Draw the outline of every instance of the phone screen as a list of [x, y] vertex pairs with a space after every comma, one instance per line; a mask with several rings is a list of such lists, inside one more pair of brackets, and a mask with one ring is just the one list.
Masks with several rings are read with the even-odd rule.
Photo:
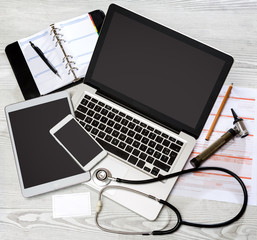
[[53, 134], [74, 157], [83, 167], [88, 163], [100, 153], [103, 151], [103, 150], [81, 126], [73, 119], [70, 120], [70, 121], [57, 131]]

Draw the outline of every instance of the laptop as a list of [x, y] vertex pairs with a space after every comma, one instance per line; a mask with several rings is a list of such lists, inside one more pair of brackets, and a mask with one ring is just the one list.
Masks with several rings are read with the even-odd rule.
[[[113, 177], [129, 179], [144, 179], [153, 178], [182, 170], [192, 151], [228, 73], [233, 63], [233, 58], [222, 52], [119, 6], [112, 4], [109, 8], [82, 86], [73, 98], [76, 110], [75, 114], [81, 125], [108, 151], [108, 155], [95, 167], [91, 171], [91, 178], [97, 169], [102, 168], [107, 169]], [[135, 194], [120, 190], [110, 190], [106, 192], [106, 196], [129, 209], [150, 220], [156, 219], [162, 207], [159, 203]], [[150, 184], [126, 186], [155, 196], [162, 199], [167, 199], [177, 179], [173, 178], [168, 180]], [[87, 184], [98, 191], [102, 188], [103, 184], [92, 179]]]

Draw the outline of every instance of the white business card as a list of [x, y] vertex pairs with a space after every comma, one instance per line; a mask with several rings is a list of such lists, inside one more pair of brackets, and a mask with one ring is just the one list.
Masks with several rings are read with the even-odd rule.
[[88, 192], [84, 193], [77, 193], [61, 195], [53, 195], [52, 197], [53, 217], [54, 218], [74, 217], [89, 216], [91, 215], [91, 207], [90, 194], [91, 193]]

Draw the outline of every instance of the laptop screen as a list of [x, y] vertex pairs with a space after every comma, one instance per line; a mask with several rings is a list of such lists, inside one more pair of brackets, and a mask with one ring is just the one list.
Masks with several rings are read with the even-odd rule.
[[[96, 48], [96, 52], [93, 56], [92, 66], [89, 67], [91, 82], [114, 97], [133, 108], [148, 115], [165, 124], [173, 128], [180, 128], [179, 130], [199, 131], [199, 122], [206, 108], [208, 102], [215, 89], [217, 95], [226, 77], [221, 78], [227, 59], [216, 50], [210, 48], [198, 42], [157, 24], [140, 16], [120, 11], [113, 11], [111, 15], [104, 25], [103, 32], [100, 34], [99, 43]], [[207, 110], [212, 110], [210, 105]]]

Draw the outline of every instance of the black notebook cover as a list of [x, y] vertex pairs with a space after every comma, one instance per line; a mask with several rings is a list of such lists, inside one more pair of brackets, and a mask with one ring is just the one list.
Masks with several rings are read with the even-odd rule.
[[[38, 97], [40, 96], [40, 94], [33, 77], [30, 71], [22, 52], [17, 41], [13, 43], [8, 45], [5, 49], [5, 51], [11, 66], [16, 78], [23, 95], [25, 99], [26, 100]], [[99, 10], [94, 10], [96, 11], [89, 12], [90, 16], [91, 16], [96, 27], [98, 32], [100, 32], [103, 22], [105, 15], [103, 11]], [[59, 89], [55, 91], [54, 92], [63, 90], [73, 86], [81, 82], [83, 80], [79, 80], [81, 81], [74, 82]]]

